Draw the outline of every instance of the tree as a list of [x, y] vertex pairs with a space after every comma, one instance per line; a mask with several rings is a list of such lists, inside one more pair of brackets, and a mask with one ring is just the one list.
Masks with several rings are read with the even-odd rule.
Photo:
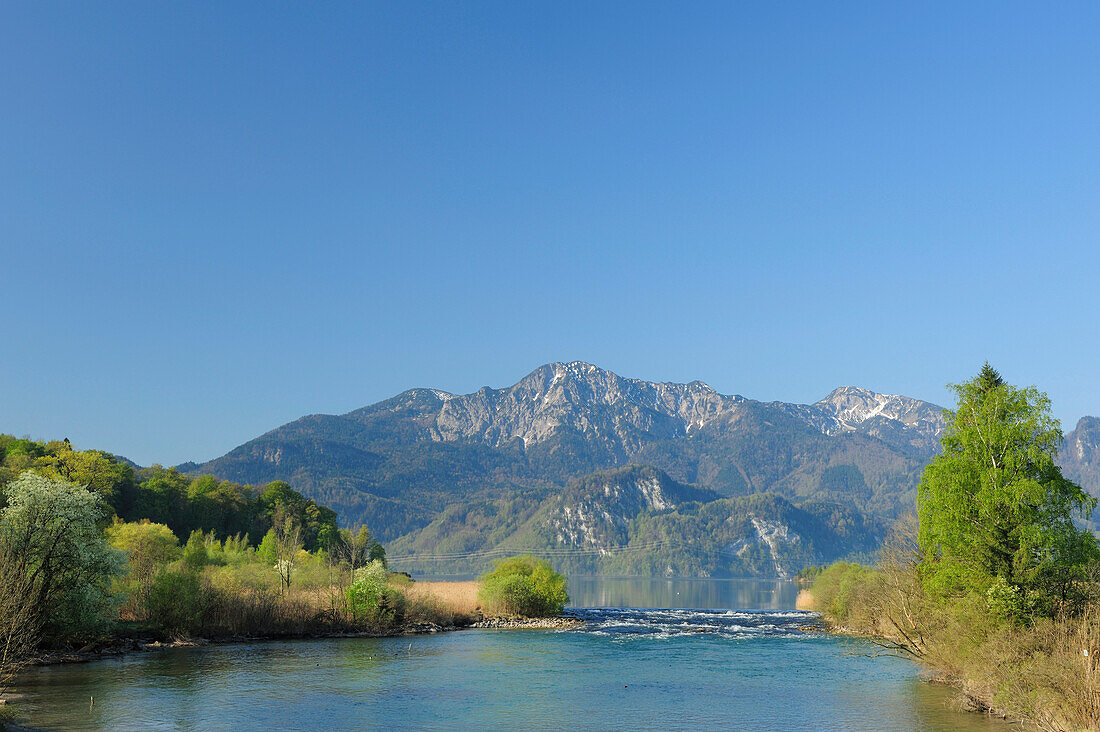
[[295, 567], [295, 559], [302, 548], [301, 529], [297, 522], [288, 517], [273, 529], [273, 548], [275, 560], [274, 567], [278, 573], [284, 591], [289, 591], [293, 571]]
[[975, 379], [952, 387], [958, 398], [957, 410], [950, 417], [941, 441], [944, 450], [925, 468], [918, 491], [919, 541], [923, 556], [919, 572], [926, 590], [935, 597], [985, 593], [992, 602], [1017, 606], [998, 608], [1004, 615], [1052, 614], [1057, 606], [1072, 602], [1087, 568], [1100, 555], [1095, 538], [1073, 525], [1074, 514], [1088, 515], [1097, 502], [1064, 476], [1054, 461], [1063, 438], [1058, 421], [1052, 416], [1049, 398], [1034, 387], [1020, 388], [1008, 385], [987, 362]]
[[135, 519], [145, 518], [157, 523], [168, 525], [178, 535], [184, 535], [184, 527], [188, 517], [188, 496], [189, 478], [181, 474], [174, 468], [164, 468], [159, 465], [154, 465], [141, 471], [142, 481], [138, 487], [130, 518]]
[[37, 626], [38, 616], [33, 603], [32, 592], [33, 588], [25, 571], [21, 569], [18, 559], [8, 549], [0, 548], [0, 695], [6, 691], [18, 671], [28, 662], [37, 642]]
[[53, 477], [84, 486], [90, 491], [101, 494], [116, 510], [131, 502], [136, 488], [133, 470], [111, 454], [98, 450], [74, 451], [67, 439], [61, 443], [52, 443], [46, 447], [57, 447], [35, 462], [35, 470], [48, 477]]
[[36, 614], [35, 622], [45, 638], [52, 641], [81, 639], [98, 632], [117, 615], [117, 598], [111, 593], [111, 580], [125, 570], [125, 554], [109, 546], [97, 523], [110, 515], [111, 510], [101, 495], [64, 480], [49, 478], [27, 471], [7, 487], [8, 505], [0, 514], [0, 552], [14, 558], [15, 575], [24, 579]]
[[208, 564], [209, 560], [205, 533], [200, 529], [196, 529], [191, 534], [186, 544], [183, 549], [182, 558], [184, 566], [193, 571], [199, 571]]
[[136, 617], [141, 614], [149, 591], [159, 571], [167, 564], [180, 558], [182, 553], [178, 539], [168, 526], [147, 521], [126, 523], [117, 520], [105, 531], [111, 546], [127, 553], [129, 573], [119, 584], [125, 589], [126, 601], [120, 610], [122, 614]]
[[345, 529], [339, 531], [339, 542], [338, 547], [340, 558], [347, 562], [352, 573], [358, 568], [364, 566], [370, 561], [379, 560], [384, 567], [386, 564], [385, 551], [381, 544], [374, 539], [367, 526], [361, 525], [355, 534]]
[[143, 582], [149, 579], [160, 566], [180, 558], [181, 552], [178, 539], [167, 525], [151, 522], [146, 519], [139, 522], [123, 522], [117, 521], [105, 531], [110, 545], [127, 553], [130, 577], [136, 581]]

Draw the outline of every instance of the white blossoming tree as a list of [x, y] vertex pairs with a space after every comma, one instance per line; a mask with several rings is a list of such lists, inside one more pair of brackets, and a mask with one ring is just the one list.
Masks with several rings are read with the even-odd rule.
[[0, 513], [0, 553], [9, 563], [8, 571], [20, 579], [33, 609], [33, 621], [43, 640], [50, 642], [86, 640], [100, 632], [117, 617], [118, 600], [111, 592], [111, 579], [125, 572], [126, 554], [109, 546], [99, 523], [111, 513], [103, 497], [79, 485], [55, 478], [49, 478], [27, 471], [6, 487], [8, 505]]

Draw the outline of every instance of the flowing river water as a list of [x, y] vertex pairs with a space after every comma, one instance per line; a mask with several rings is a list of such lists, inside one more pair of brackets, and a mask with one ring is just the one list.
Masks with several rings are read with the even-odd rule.
[[952, 709], [950, 690], [921, 681], [919, 666], [904, 659], [871, 656], [873, 645], [805, 630], [816, 617], [793, 609], [798, 587], [790, 583], [737, 580], [625, 580], [580, 578], [570, 582], [574, 613], [585, 622], [571, 630], [466, 630], [419, 637], [277, 641], [157, 651], [75, 665], [37, 668], [21, 677], [23, 723], [37, 728], [73, 730], [511, 729], [886, 730], [1009, 730], [1005, 723]]

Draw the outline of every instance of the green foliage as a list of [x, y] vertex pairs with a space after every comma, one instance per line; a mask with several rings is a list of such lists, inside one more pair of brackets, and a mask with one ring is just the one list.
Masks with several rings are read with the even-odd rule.
[[854, 624], [858, 625], [863, 621], [853, 616], [866, 612], [869, 606], [868, 597], [875, 592], [880, 576], [874, 569], [859, 564], [848, 562], [837, 562], [824, 569], [817, 577], [812, 586], [812, 593], [818, 610], [836, 624], [845, 626]]
[[141, 576], [151, 574], [156, 567], [180, 559], [182, 552], [177, 537], [166, 525], [153, 523], [145, 520], [138, 522], [124, 522], [118, 521], [106, 529], [107, 540], [112, 547], [126, 552], [131, 574]]
[[804, 583], [812, 583], [822, 574], [826, 567], [822, 565], [808, 565], [799, 570], [795, 578], [796, 581]]
[[209, 560], [206, 538], [204, 534], [201, 530], [196, 529], [191, 534], [182, 552], [182, 561], [184, 566], [192, 571], [201, 569], [206, 566]]
[[136, 522], [124, 522], [118, 521], [105, 531], [111, 545], [128, 553], [130, 563], [167, 563], [178, 559], [181, 554], [178, 538], [166, 525], [154, 523], [147, 520]]
[[355, 571], [354, 580], [346, 591], [347, 608], [353, 622], [360, 623], [386, 624], [399, 623], [404, 619], [405, 605], [404, 595], [389, 587], [389, 574], [381, 561], [374, 560]]
[[103, 631], [115, 619], [118, 602], [111, 590], [111, 581], [125, 570], [125, 554], [109, 546], [98, 524], [109, 516], [110, 510], [101, 495], [61, 479], [47, 478], [32, 472], [25, 472], [7, 487], [8, 504], [0, 514], [0, 550], [15, 559], [18, 575], [27, 578], [37, 616], [37, 625], [47, 640], [60, 641], [91, 636]]
[[[159, 466], [137, 470], [123, 461], [100, 451], [75, 451], [67, 441], [40, 442], [0, 434], [0, 608], [5, 626], [20, 632], [4, 634], [22, 644], [6, 643], [14, 660], [41, 639], [48, 645], [87, 642], [106, 630], [120, 615], [168, 634], [298, 634], [312, 630], [347, 628], [347, 619], [336, 605], [352, 569], [340, 563], [336, 551], [341, 540], [335, 513], [281, 483], [257, 489], [208, 476], [191, 477]], [[404, 597], [388, 588], [373, 605], [372, 624], [402, 622]], [[384, 560], [385, 551], [364, 527], [360, 533], [363, 561]], [[248, 534], [267, 537], [259, 553], [249, 546]], [[6, 661], [0, 663], [0, 683], [14, 667]], [[300, 592], [289, 593], [291, 569]]]
[[163, 570], [156, 575], [144, 598], [145, 610], [149, 623], [153, 626], [171, 634], [190, 634], [197, 633], [201, 627], [204, 613], [209, 599], [204, 587], [201, 575], [193, 571], [183, 571]]
[[[1100, 557], [1094, 537], [1074, 527], [1073, 516], [1090, 512], [1096, 503], [1081, 488], [1064, 477], [1055, 461], [1062, 438], [1059, 423], [1052, 417], [1049, 399], [1035, 388], [1016, 388], [1006, 383], [987, 363], [977, 377], [954, 388], [959, 402], [942, 438], [943, 450], [925, 469], [919, 489], [920, 545], [925, 555], [920, 571], [927, 591], [934, 597], [958, 597], [973, 592], [984, 596], [997, 584], [990, 597], [1005, 616], [1018, 617], [1022, 614], [1052, 615], [1058, 606], [1068, 610], [1081, 600], [1080, 586], [1089, 565]], [[1018, 597], [1019, 610], [1008, 611], [1009, 597]]]
[[335, 511], [304, 497], [281, 480], [259, 488], [219, 479], [211, 475], [187, 476], [175, 469], [158, 466], [136, 470], [115, 456], [99, 450], [74, 450], [68, 440], [41, 442], [0, 434], [0, 509], [4, 504], [4, 486], [25, 470], [33, 470], [42, 475], [82, 485], [103, 497], [116, 515], [128, 522], [147, 520], [170, 527], [181, 540], [196, 530], [215, 533], [220, 536], [243, 535], [261, 536], [277, 522], [289, 516], [301, 526], [303, 544], [310, 550], [332, 546], [339, 534]]
[[263, 562], [269, 565], [274, 565], [277, 560], [276, 534], [274, 529], [270, 529], [264, 536], [259, 546], [256, 551], [257, 557]]
[[479, 597], [481, 602], [499, 612], [530, 617], [554, 616], [560, 614], [569, 600], [566, 590], [566, 580], [545, 561], [531, 556], [517, 556], [498, 561], [494, 569], [482, 576]]
[[1004, 576], [997, 576], [986, 592], [986, 604], [991, 615], [1000, 620], [1015, 623], [1021, 623], [1026, 622], [1030, 614], [1027, 599], [1019, 587], [1008, 583]]
[[59, 445], [51, 443], [42, 451], [46, 453], [35, 461], [35, 470], [44, 476], [57, 478], [80, 485], [102, 496], [116, 511], [132, 499], [135, 484], [133, 470], [114, 456], [98, 450], [75, 451], [66, 439]]

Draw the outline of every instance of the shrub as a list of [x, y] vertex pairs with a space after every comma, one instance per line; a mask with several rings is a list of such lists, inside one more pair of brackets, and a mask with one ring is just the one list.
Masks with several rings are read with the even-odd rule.
[[203, 614], [208, 598], [200, 576], [194, 572], [182, 572], [165, 570], [157, 574], [146, 592], [144, 605], [146, 616], [151, 624], [170, 634], [193, 634], [199, 632], [202, 627]]
[[403, 622], [405, 606], [404, 595], [388, 586], [388, 571], [380, 560], [373, 560], [364, 567], [356, 570], [352, 584], [346, 590], [348, 612], [353, 622], [382, 623], [386, 624]]
[[545, 561], [531, 556], [518, 556], [498, 561], [493, 569], [481, 578], [482, 586], [479, 592], [479, 600], [494, 611], [515, 615], [534, 617], [554, 616], [560, 614], [569, 600], [566, 590], [566, 580]]
[[869, 601], [876, 592], [876, 586], [881, 578], [880, 574], [871, 568], [854, 563], [841, 561], [825, 568], [817, 577], [812, 586], [812, 592], [818, 609], [831, 622], [838, 625], [853, 627], [861, 630], [874, 631], [876, 621], [873, 610], [877, 603]]

